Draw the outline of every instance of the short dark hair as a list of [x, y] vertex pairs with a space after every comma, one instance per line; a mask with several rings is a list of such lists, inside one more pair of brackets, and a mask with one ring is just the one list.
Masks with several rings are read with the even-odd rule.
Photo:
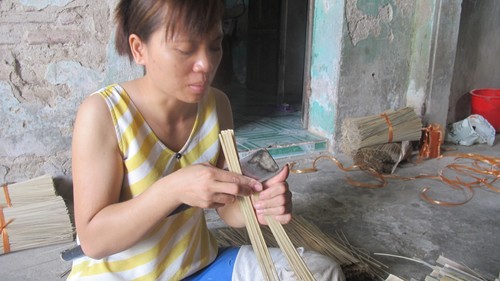
[[133, 57], [128, 40], [130, 35], [135, 34], [140, 37], [143, 41], [147, 42], [153, 32], [165, 25], [166, 29], [166, 37], [172, 38], [176, 32], [180, 31], [189, 33], [194, 37], [198, 37], [202, 36], [211, 30], [215, 25], [221, 21], [224, 10], [224, 5], [222, 0], [120, 0], [115, 10], [115, 21], [116, 25], [115, 40], [115, 44], [118, 54], [123, 55], [127, 55], [131, 61]]

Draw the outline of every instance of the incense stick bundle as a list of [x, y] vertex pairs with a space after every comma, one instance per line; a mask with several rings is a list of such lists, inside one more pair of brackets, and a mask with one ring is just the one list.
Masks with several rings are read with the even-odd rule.
[[355, 118], [347, 118], [343, 121], [342, 126], [341, 148], [344, 153], [351, 156], [360, 148], [373, 145], [396, 142], [421, 140], [422, 121], [411, 107], [407, 107], [394, 111], [390, 111], [377, 115]]
[[53, 197], [43, 202], [34, 203], [18, 207], [0, 208], [0, 232], [2, 236], [2, 240], [0, 243], [0, 255], [15, 251], [51, 245], [73, 241], [73, 228], [67, 210], [66, 205], [62, 197], [58, 196], [51, 196]]
[[[268, 251], [265, 240], [256, 217], [249, 197], [243, 197], [240, 202], [245, 218], [248, 232], [255, 252], [257, 256], [264, 275], [268, 280], [278, 280], [275, 268]], [[279, 246], [285, 255], [294, 272], [300, 280], [309, 281], [315, 280], [312, 274], [293, 245], [290, 239], [287, 235], [282, 225], [271, 216], [267, 216], [266, 220]], [[230, 170], [241, 174], [241, 169], [235, 144], [234, 133], [232, 130], [221, 131], [221, 142], [226, 159]]]
[[47, 201], [56, 196], [53, 180], [50, 175], [45, 175], [22, 182], [11, 184], [5, 184], [2, 186], [3, 192], [0, 192], [0, 207], [21, 206], [32, 203]]

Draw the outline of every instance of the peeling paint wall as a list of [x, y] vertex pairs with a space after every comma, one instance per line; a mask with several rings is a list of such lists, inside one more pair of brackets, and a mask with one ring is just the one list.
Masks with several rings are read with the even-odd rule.
[[347, 27], [351, 26], [345, 40], [342, 62], [342, 69], [340, 82], [339, 111], [339, 123], [346, 117], [362, 116], [379, 113], [388, 109], [394, 109], [404, 105], [404, 97], [408, 84], [408, 74], [413, 28], [412, 24], [414, 9], [414, 1], [396, 1], [382, 0], [376, 1], [346, 0], [346, 19]]
[[397, 109], [408, 105], [413, 106], [426, 121], [433, 121], [443, 124], [446, 117], [443, 107], [447, 107], [453, 67], [453, 59], [456, 49], [456, 37], [460, 12], [460, 2], [451, 0], [428, 0], [416, 1], [394, 0], [341, 0], [337, 1], [316, 1], [312, 52], [311, 77], [311, 86], [309, 121], [311, 131], [321, 133], [330, 140], [330, 150], [338, 153], [342, 122], [345, 118], [374, 115], [390, 109]]
[[309, 116], [307, 126], [309, 130], [328, 139], [331, 144], [334, 140], [335, 123], [336, 117], [338, 82], [340, 75], [341, 52], [342, 48], [344, 1], [319, 0], [315, 2], [315, 6], [313, 26], [311, 64], [311, 94], [309, 98]]
[[140, 74], [142, 70], [131, 67], [126, 59], [118, 58], [114, 52], [111, 39], [112, 25], [112, 13], [116, 0], [1, 0], [0, 8], [0, 57], [0, 121], [0, 182], [17, 181], [48, 173], [54, 176], [69, 176], [71, 172], [71, 143], [73, 123], [78, 106], [87, 95], [109, 82], [120, 82], [130, 77]]
[[376, 1], [347, 0], [343, 1], [316, 1], [313, 41], [313, 57], [311, 71], [311, 91], [309, 119], [310, 129], [314, 132], [320, 132], [330, 140], [331, 150], [338, 150], [337, 142], [340, 137], [341, 125], [344, 118], [374, 114], [404, 105], [408, 82], [409, 63], [412, 39], [413, 25], [414, 1], [380, 0]]

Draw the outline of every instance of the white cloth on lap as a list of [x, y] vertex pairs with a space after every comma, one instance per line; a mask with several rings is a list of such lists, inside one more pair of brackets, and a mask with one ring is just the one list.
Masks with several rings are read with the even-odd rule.
[[[344, 281], [345, 278], [341, 269], [340, 265], [330, 258], [314, 251], [306, 251], [302, 248], [297, 248], [298, 252], [317, 281]], [[239, 251], [235, 261], [232, 278], [233, 281], [258, 281], [265, 280], [260, 269], [255, 253], [250, 245], [243, 245]], [[270, 255], [275, 265], [279, 279], [283, 281], [289, 281], [298, 280], [281, 249], [277, 248], [269, 248]]]

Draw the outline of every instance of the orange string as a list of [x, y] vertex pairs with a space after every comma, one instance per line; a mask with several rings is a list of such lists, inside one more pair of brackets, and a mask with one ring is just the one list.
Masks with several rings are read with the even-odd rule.
[[2, 236], [3, 248], [3, 254], [6, 254], [10, 252], [10, 244], [8, 235], [7, 231], [7, 227], [13, 220], [14, 219], [10, 219], [10, 220], [6, 222], [4, 217], [3, 208], [0, 207], [0, 232]]
[[8, 185], [6, 184], [4, 184], [3, 187], [4, 194], [6, 202], [8, 207], [12, 207], [12, 205], [10, 195], [8, 189]]
[[382, 113], [380, 116], [385, 118], [385, 120], [388, 126], [388, 143], [391, 143], [393, 140], [393, 127], [391, 122], [387, 114], [386, 113]]
[[[470, 201], [473, 197], [474, 192], [473, 188], [485, 186], [489, 189], [500, 194], [500, 188], [493, 186], [500, 178], [500, 158], [491, 157], [475, 154], [467, 154], [455, 154], [443, 155], [449, 157], [453, 156], [456, 157], [455, 161], [462, 160], [466, 160], [473, 161], [470, 165], [455, 163], [450, 164], [441, 169], [437, 175], [427, 175], [423, 174], [413, 177], [404, 177], [396, 175], [384, 175], [371, 169], [362, 169], [366, 173], [374, 177], [378, 184], [355, 181], [349, 177], [346, 177], [346, 181], [351, 185], [358, 187], [373, 188], [380, 188], [386, 186], [387, 179], [410, 180], [415, 180], [421, 178], [437, 179], [455, 189], [464, 191], [467, 197], [461, 202], [455, 202], [433, 199], [428, 193], [431, 187], [425, 187], [420, 194], [420, 198], [429, 203], [444, 206], [455, 206], [462, 205]], [[342, 171], [350, 171], [356, 169], [361, 169], [359, 166], [355, 165], [346, 168], [334, 156], [319, 156], [314, 160], [312, 168], [300, 169], [293, 169], [295, 162], [290, 164], [290, 172], [295, 173], [308, 173], [318, 171], [317, 166], [317, 162], [322, 159], [328, 159], [334, 162]], [[447, 170], [455, 172], [457, 176], [453, 179], [444, 175]], [[462, 179], [457, 175], [464, 175], [473, 179], [468, 181]]]

